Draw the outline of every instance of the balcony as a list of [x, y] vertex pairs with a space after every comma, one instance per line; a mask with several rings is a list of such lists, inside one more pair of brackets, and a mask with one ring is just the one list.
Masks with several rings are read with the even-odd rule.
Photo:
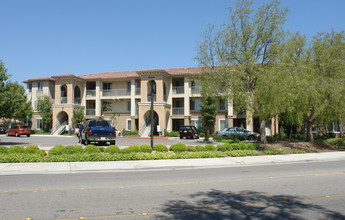
[[95, 97], [96, 95], [96, 90], [94, 89], [87, 89], [86, 92], [86, 97]]
[[136, 88], [135, 91], [135, 95], [140, 95], [141, 93], [141, 88]]
[[89, 116], [95, 116], [95, 109], [86, 109], [86, 115]]
[[126, 89], [112, 89], [108, 90], [103, 90], [103, 96], [113, 96], [117, 97], [122, 96], [130, 96], [130, 91], [129, 91]]
[[184, 115], [184, 107], [173, 107], [172, 110], [172, 114], [175, 115]]
[[173, 94], [184, 94], [184, 86], [173, 86], [172, 91]]
[[60, 102], [61, 100], [61, 104], [66, 104], [67, 102], [67, 97], [61, 97]]
[[81, 103], [81, 97], [75, 97], [74, 100], [74, 104], [80, 105]]

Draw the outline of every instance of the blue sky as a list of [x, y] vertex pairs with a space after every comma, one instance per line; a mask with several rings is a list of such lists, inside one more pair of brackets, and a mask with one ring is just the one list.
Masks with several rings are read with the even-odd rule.
[[[218, 25], [226, 21], [228, 15], [227, 6], [234, 6], [235, 0], [71, 0], [0, 0], [0, 56], [12, 77], [11, 80], [21, 82], [26, 79], [70, 73], [80, 75], [113, 71], [136, 70], [159, 68], [193, 67], [199, 65], [192, 59], [196, 54], [197, 41], [201, 41], [201, 33], [205, 30], [208, 23]], [[319, 32], [329, 32], [333, 27], [336, 31], [345, 30], [345, 0], [285, 0], [282, 5], [288, 6], [289, 12], [285, 28], [293, 32], [298, 31], [310, 37]], [[266, 0], [255, 0], [259, 4]]]

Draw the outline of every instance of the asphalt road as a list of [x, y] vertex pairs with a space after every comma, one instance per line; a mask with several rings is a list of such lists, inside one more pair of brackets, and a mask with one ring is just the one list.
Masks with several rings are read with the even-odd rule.
[[17, 175], [1, 176], [0, 193], [0, 219], [4, 220], [21, 219], [107, 219], [243, 219], [345, 219], [345, 174], [344, 161], [334, 161], [332, 162], [318, 162], [255, 166], [202, 169], [173, 169], [162, 171], [144, 171], [43, 175]]
[[[42, 149], [48, 150], [53, 147], [59, 144], [66, 146], [73, 145], [80, 145], [76, 136], [62, 136], [40, 135], [32, 135], [29, 137], [24, 136], [18, 137], [11, 136], [7, 137], [4, 135], [0, 135], [0, 145], [5, 146], [9, 146], [18, 145], [25, 146], [36, 145]], [[184, 143], [187, 145], [205, 145], [205, 143], [200, 143], [200, 139], [187, 139], [171, 138], [169, 139], [154, 139], [154, 144], [163, 144], [167, 146], [177, 143]], [[116, 145], [120, 147], [127, 147], [131, 145], [139, 145], [146, 144], [150, 145], [150, 139], [145, 139], [129, 138], [119, 137], [116, 141]]]

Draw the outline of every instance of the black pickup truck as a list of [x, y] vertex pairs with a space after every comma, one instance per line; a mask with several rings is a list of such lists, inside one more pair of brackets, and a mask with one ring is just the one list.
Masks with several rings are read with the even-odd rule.
[[108, 142], [111, 144], [109, 145], [115, 145], [116, 141], [116, 131], [114, 127], [111, 127], [108, 121], [100, 119], [94, 119], [87, 121], [85, 128], [82, 131], [81, 140], [82, 144], [88, 145], [92, 142], [98, 143], [100, 144]]

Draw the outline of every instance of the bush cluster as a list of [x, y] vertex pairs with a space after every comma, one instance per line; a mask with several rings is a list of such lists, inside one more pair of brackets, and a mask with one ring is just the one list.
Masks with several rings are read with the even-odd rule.
[[179, 137], [179, 132], [178, 131], [174, 131], [168, 132], [167, 130], [166, 135], [168, 137]]
[[345, 137], [341, 137], [343, 138], [331, 138], [327, 140], [326, 139], [326, 143], [330, 143], [329, 144], [341, 147], [345, 147]]
[[185, 144], [181, 143], [177, 143], [175, 144], [170, 146], [169, 150], [175, 152], [175, 153], [182, 152], [183, 152], [187, 151], [187, 148]]

